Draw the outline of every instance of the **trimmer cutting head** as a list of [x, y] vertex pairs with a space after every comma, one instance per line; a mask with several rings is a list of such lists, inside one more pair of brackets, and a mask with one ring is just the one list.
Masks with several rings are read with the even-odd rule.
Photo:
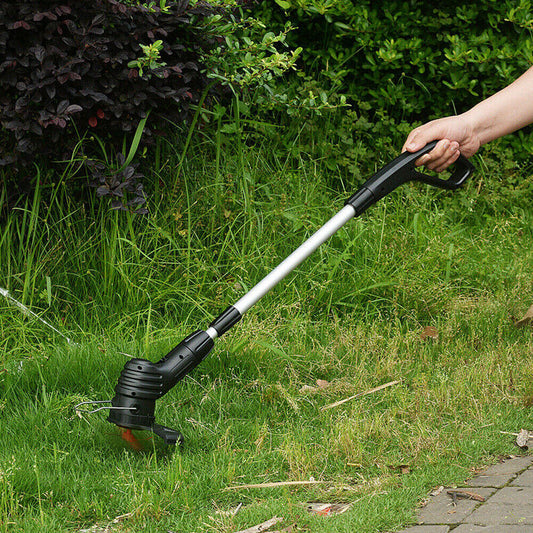
[[133, 359], [127, 363], [121, 373], [115, 389], [115, 395], [111, 402], [110, 412], [107, 421], [127, 430], [144, 430], [151, 431], [163, 438], [167, 445], [182, 444], [183, 436], [177, 431], [160, 425], [155, 422], [155, 400], [162, 396], [161, 389], [162, 377], [154, 363], [141, 359]]
[[115, 396], [111, 401], [110, 412], [107, 420], [112, 423], [122, 428], [152, 431], [163, 439], [166, 444], [174, 445], [183, 443], [183, 436], [176, 430], [157, 424], [155, 420], [155, 402], [162, 396], [204, 359], [214, 345], [213, 339], [204, 331], [200, 330], [185, 339], [156, 364], [144, 359], [133, 359], [127, 362], [122, 370], [115, 388]]

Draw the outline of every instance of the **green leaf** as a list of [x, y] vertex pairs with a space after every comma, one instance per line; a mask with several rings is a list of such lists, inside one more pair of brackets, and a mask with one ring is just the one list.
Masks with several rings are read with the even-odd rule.
[[291, 7], [291, 3], [289, 1], [281, 0], [275, 0], [276, 2], [282, 9], [287, 10]]
[[220, 132], [226, 134], [235, 134], [239, 132], [239, 125], [234, 122], [230, 122], [232, 123], [225, 124], [221, 127]]
[[45, 276], [46, 282], [46, 297], [48, 305], [49, 306], [51, 306], [52, 300], [52, 286], [51, 279], [49, 276]]
[[145, 117], [141, 119], [138, 125], [127, 157], [121, 169], [126, 168], [130, 164], [134, 157], [137, 151], [147, 119], [148, 119], [150, 112], [148, 111]]

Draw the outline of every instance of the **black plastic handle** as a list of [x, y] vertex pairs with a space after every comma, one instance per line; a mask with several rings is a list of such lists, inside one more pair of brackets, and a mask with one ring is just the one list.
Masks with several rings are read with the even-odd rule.
[[[416, 180], [430, 185], [448, 190], [454, 190], [462, 186], [470, 176], [474, 170], [474, 166], [463, 156], [461, 154], [454, 164], [455, 169], [451, 176], [445, 180], [419, 172], [413, 170], [412, 176], [411, 180]], [[430, 151], [434, 148], [438, 141], [432, 141], [419, 151], [412, 154], [414, 161], [415, 161], [421, 156]]]
[[451, 176], [445, 180], [416, 171], [415, 163], [418, 158], [432, 150], [439, 141], [432, 141], [417, 152], [405, 152], [381, 169], [368, 180], [357, 193], [347, 200], [346, 204], [355, 208], [357, 217], [370, 206], [391, 192], [399, 186], [409, 181], [419, 181], [430, 185], [448, 190], [455, 190], [464, 184], [474, 170], [473, 165], [461, 155], [454, 164], [455, 169]]

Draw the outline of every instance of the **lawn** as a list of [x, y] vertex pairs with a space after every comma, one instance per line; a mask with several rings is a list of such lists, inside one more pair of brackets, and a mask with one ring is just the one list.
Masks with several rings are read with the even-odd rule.
[[[111, 398], [119, 372], [131, 355], [156, 361], [188, 334], [206, 326], [339, 209], [356, 186], [347, 179], [332, 179], [332, 172], [311, 158], [292, 159], [268, 146], [239, 147], [224, 156], [197, 142], [178, 175], [179, 193], [174, 195], [159, 183], [176, 181], [176, 157], [170, 149], [152, 168], [155, 178], [147, 217], [109, 210], [105, 201], [75, 202], [59, 177], [3, 217], [0, 238], [0, 285], [69, 338], [71, 343], [0, 296], [0, 530], [23, 532], [93, 531], [134, 532], [236, 532], [276, 517], [284, 518], [272, 530], [363, 533], [393, 531], [414, 522], [416, 508], [434, 486], [464, 482], [480, 467], [510, 454], [521, 454], [509, 433], [533, 427], [533, 329], [513, 325], [533, 303], [533, 208], [530, 168], [509, 172], [508, 166], [493, 164], [489, 153], [476, 159], [477, 172], [465, 189], [452, 194], [420, 185], [406, 185], [344, 227], [217, 342], [213, 354], [158, 403], [157, 422], [182, 430], [186, 442], [180, 449], [167, 448], [155, 437], [139, 435], [145, 442], [145, 452], [130, 450], [102, 414], [76, 414], [77, 402]], [[315, 515], [305, 509], [310, 502], [352, 504], [346, 512], [333, 516]], [[323, 407], [393, 381], [398, 383], [328, 409]], [[240, 485], [298, 481], [308, 484], [244, 488]], [[384, 165], [387, 155], [377, 156], [368, 165]]]

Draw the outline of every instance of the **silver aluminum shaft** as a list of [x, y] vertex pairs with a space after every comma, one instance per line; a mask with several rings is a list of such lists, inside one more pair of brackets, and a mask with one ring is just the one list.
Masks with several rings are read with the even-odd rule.
[[268, 292], [308, 257], [323, 243], [327, 240], [345, 224], [355, 216], [356, 212], [354, 208], [350, 205], [346, 205], [307, 240], [258, 283], [247, 293], [233, 305], [242, 315], [248, 310]]

